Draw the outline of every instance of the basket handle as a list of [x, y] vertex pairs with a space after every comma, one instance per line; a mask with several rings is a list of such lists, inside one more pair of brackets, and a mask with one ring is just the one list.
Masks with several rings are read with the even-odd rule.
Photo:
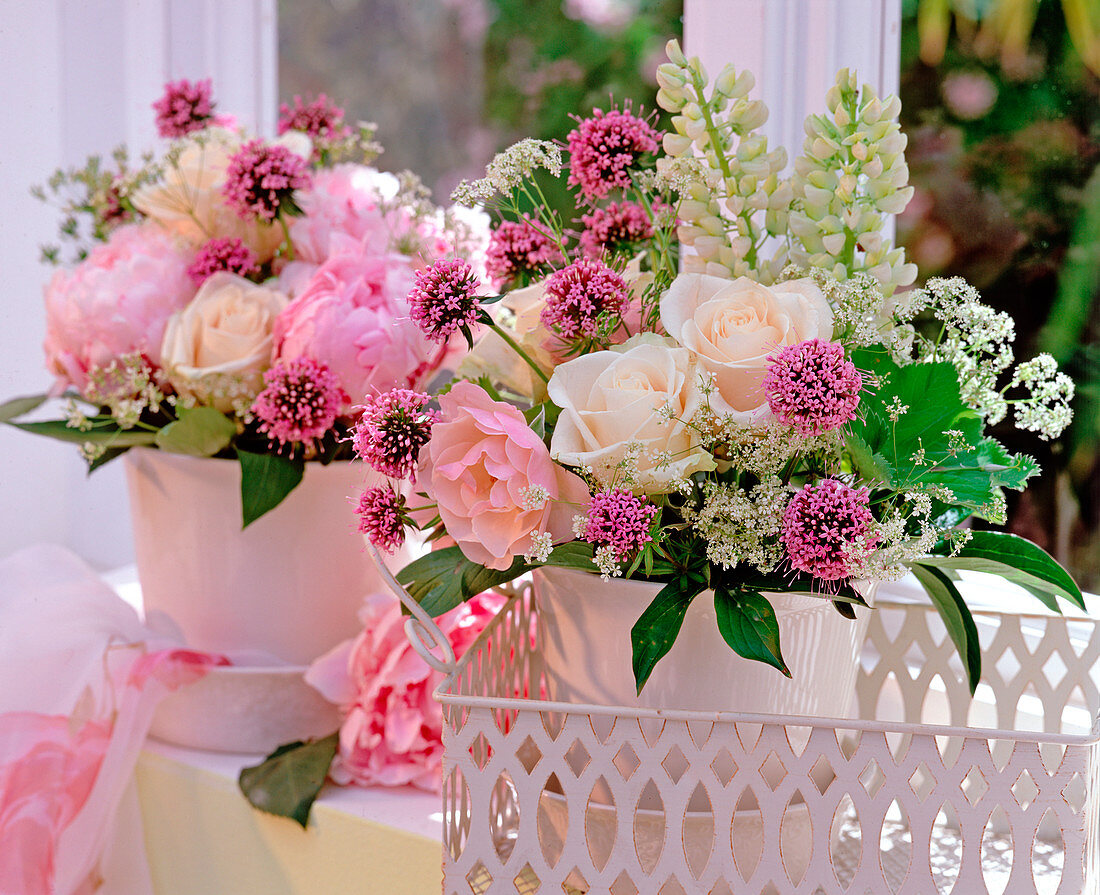
[[[413, 649], [433, 669], [447, 676], [453, 675], [457, 667], [457, 661], [452, 645], [447, 637], [431, 617], [397, 580], [383, 561], [376, 547], [368, 542], [367, 546], [386, 583], [411, 615], [405, 622], [405, 633]], [[442, 658], [433, 653], [436, 648], [442, 651]]]

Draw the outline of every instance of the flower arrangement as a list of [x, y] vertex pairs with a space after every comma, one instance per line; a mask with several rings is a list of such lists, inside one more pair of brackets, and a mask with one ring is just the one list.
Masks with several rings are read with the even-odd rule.
[[352, 457], [349, 434], [366, 397], [397, 386], [417, 389], [428, 384], [451, 350], [446, 340], [426, 338], [412, 319], [406, 297], [422, 268], [461, 252], [483, 274], [488, 216], [461, 208], [439, 209], [413, 175], [387, 175], [368, 165], [381, 152], [371, 124], [348, 125], [341, 109], [325, 97], [282, 105], [277, 138], [252, 137], [216, 111], [210, 80], [170, 82], [153, 106], [159, 135], [170, 142], [161, 156], [146, 155], [133, 167], [124, 148], [115, 152], [112, 165], [93, 157], [82, 170], [58, 171], [36, 195], [62, 204], [61, 237], [70, 248], [46, 247], [45, 259], [62, 266], [46, 287], [46, 365], [57, 381], [52, 395], [67, 398], [66, 420], [19, 421], [48, 397], [19, 398], [0, 407], [0, 421], [78, 444], [93, 470], [137, 444], [199, 456], [236, 457], [241, 463], [245, 525], [279, 503], [300, 481], [306, 460], [325, 463]]
[[[844, 69], [826, 95], [827, 112], [807, 118], [805, 145], [787, 175], [787, 155], [759, 132], [768, 111], [749, 96], [754, 78], [727, 65], [711, 86], [701, 65], [670, 42], [658, 75], [657, 105], [672, 114], [666, 131], [632, 107], [593, 112], [570, 133], [566, 146], [526, 139], [495, 158], [484, 179], [460, 185], [453, 198], [472, 207], [491, 206], [502, 216], [486, 253], [495, 296], [485, 296], [472, 259], [440, 259], [418, 273], [407, 303], [424, 336], [441, 344], [461, 332], [470, 345], [454, 380], [433, 396], [409, 387], [374, 397], [352, 434], [357, 455], [391, 481], [365, 491], [358, 507], [363, 531], [379, 549], [393, 550], [411, 529], [428, 532], [437, 549], [407, 566], [397, 578], [430, 613], [442, 614], [484, 590], [546, 565], [658, 582], [663, 587], [632, 628], [633, 668], [638, 691], [675, 640], [690, 603], [712, 590], [720, 633], [733, 651], [788, 673], [769, 592], [817, 594], [850, 618], [865, 601], [859, 582], [893, 580], [913, 572], [939, 610], [975, 688], [981, 672], [975, 624], [954, 582], [960, 569], [993, 572], [1022, 585], [1054, 610], [1060, 597], [1083, 607], [1081, 592], [1067, 573], [1037, 546], [1010, 534], [972, 529], [969, 520], [1004, 523], [1004, 488], [1021, 489], [1038, 470], [1032, 458], [1011, 454], [987, 432], [1011, 412], [1016, 426], [1054, 439], [1069, 421], [1073, 384], [1045, 354], [1013, 366], [1013, 321], [983, 304], [964, 280], [934, 280], [909, 292], [917, 271], [882, 231], [910, 197], [897, 98], [882, 98]], [[539, 178], [565, 176], [577, 200], [574, 220], [564, 221], [543, 201]]]

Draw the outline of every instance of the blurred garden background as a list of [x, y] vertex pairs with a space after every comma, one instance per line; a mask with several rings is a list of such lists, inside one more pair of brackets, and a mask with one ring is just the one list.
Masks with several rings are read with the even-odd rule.
[[[1016, 318], [1018, 358], [1049, 350], [1077, 381], [1075, 424], [1052, 445], [1005, 427], [996, 437], [1038, 458], [1045, 473], [1024, 495], [1010, 493], [1008, 528], [1037, 541], [1063, 561], [1089, 590], [1100, 590], [1100, 4], [1095, 0], [903, 0], [900, 96], [915, 198], [898, 222], [898, 235], [924, 278], [961, 275], [978, 288], [988, 303]], [[279, 73], [281, 97], [325, 93], [343, 101], [349, 119], [375, 121], [386, 150], [378, 165], [387, 171], [416, 170], [441, 202], [461, 178], [478, 177], [493, 154], [524, 135], [565, 141], [574, 114], [626, 100], [650, 110], [656, 86], [652, 76], [668, 38], [681, 35], [682, 0], [279, 0]]]

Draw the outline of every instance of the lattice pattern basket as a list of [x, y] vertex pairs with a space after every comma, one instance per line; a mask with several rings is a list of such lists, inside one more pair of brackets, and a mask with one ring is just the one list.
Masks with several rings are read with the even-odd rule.
[[542, 674], [538, 631], [529, 587], [525, 587], [456, 666], [437, 694], [444, 707], [444, 895], [495, 893], [643, 893], [914, 895], [1002, 893], [1076, 895], [1099, 892], [1100, 732], [1095, 723], [1100, 700], [1091, 672], [1100, 657], [1100, 626], [1090, 619], [977, 613], [985, 665], [982, 685], [972, 701], [938, 614], [922, 605], [885, 604], [874, 610], [858, 683], [858, 716], [849, 720], [626, 709], [553, 702]]

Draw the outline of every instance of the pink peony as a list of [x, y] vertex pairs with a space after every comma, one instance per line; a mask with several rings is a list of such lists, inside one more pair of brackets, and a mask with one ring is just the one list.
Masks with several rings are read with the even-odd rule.
[[[341, 706], [346, 716], [340, 731], [339, 751], [329, 775], [339, 784], [411, 786], [433, 791], [440, 790], [443, 753], [441, 708], [431, 695], [442, 679], [414, 651], [406, 638], [400, 604], [387, 594], [369, 595], [361, 616], [365, 629], [355, 640], [345, 642], [313, 663], [305, 679], [328, 700]], [[484, 593], [436, 620], [460, 657], [504, 604], [504, 597]]]
[[[511, 404], [492, 400], [483, 389], [469, 381], [461, 381], [440, 399], [441, 420], [435, 424], [427, 450], [426, 469], [417, 479], [425, 481], [447, 531], [470, 560], [494, 569], [507, 569], [516, 557], [532, 551], [534, 533], [549, 533], [554, 544], [572, 539], [572, 515], [583, 511], [589, 500], [588, 487], [579, 477], [553, 462], [543, 440], [529, 427], [521, 412]], [[532, 493], [544, 493], [543, 500], [532, 500]]]
[[338, 235], [352, 239], [366, 255], [377, 256], [389, 251], [394, 239], [393, 222], [384, 205], [393, 200], [399, 188], [398, 180], [392, 175], [361, 165], [343, 164], [314, 172], [312, 186], [295, 197], [303, 213], [288, 222], [296, 258], [316, 264], [324, 263], [338, 249], [332, 238]]
[[171, 315], [185, 306], [197, 292], [188, 271], [192, 256], [161, 230], [152, 226], [129, 225], [114, 230], [107, 243], [97, 247], [71, 271], [58, 271], [45, 289], [47, 332], [44, 346], [48, 369], [57, 376], [59, 389], [71, 385], [82, 391], [87, 385], [89, 371], [128, 353], [141, 353], [155, 365], [160, 366], [160, 351], [166, 324]]
[[411, 319], [405, 298], [415, 282], [407, 259], [394, 255], [371, 257], [348, 254], [335, 257], [319, 267], [304, 289], [279, 316], [274, 329], [275, 359], [284, 361], [306, 356], [328, 365], [354, 403], [367, 396], [396, 387], [415, 388], [440, 360], [440, 350], [424, 337]]

